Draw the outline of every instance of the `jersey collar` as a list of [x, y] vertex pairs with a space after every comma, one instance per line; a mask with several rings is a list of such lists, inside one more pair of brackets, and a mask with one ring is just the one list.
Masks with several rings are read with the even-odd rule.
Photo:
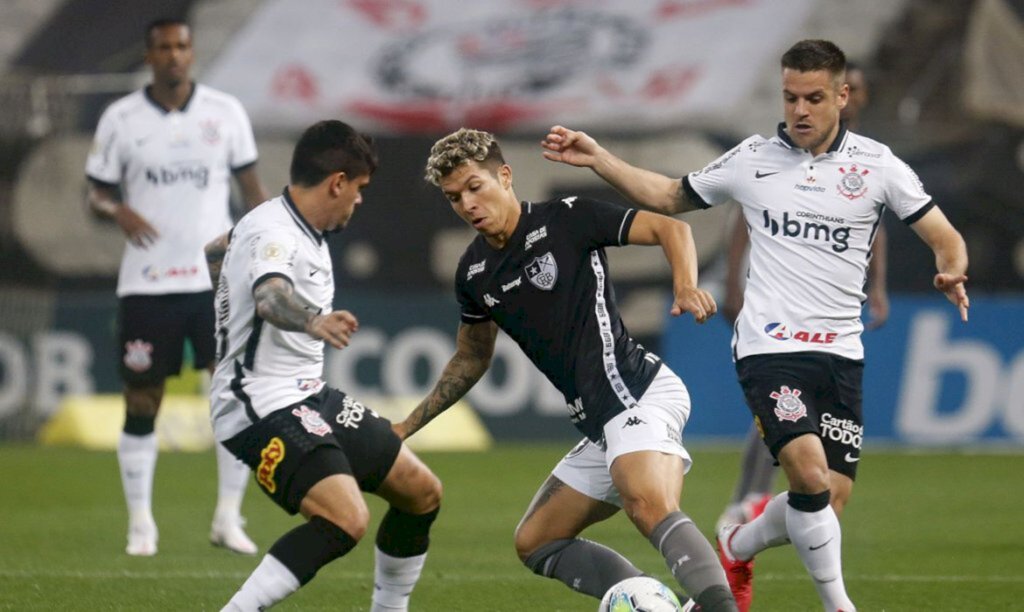
[[198, 87], [194, 80], [191, 84], [191, 90], [188, 96], [180, 108], [174, 109], [170, 109], [164, 106], [152, 96], [152, 85], [147, 85], [143, 90], [145, 98], [149, 102], [160, 112], [165, 115], [175, 110], [182, 113], [186, 112], [190, 103], [194, 97]]
[[[836, 152], [841, 150], [846, 138], [848, 131], [845, 121], [840, 120], [839, 126], [839, 130], [835, 138], [827, 150], [825, 154]], [[777, 136], [785, 146], [791, 149], [795, 149], [799, 148], [791, 139], [785, 129], [786, 125], [785, 122], [780, 122], [777, 127]]]
[[318, 246], [322, 244], [324, 237], [323, 233], [316, 230], [303, 216], [291, 198], [287, 187], [285, 187], [282, 193], [282, 196], [288, 211], [297, 225], [316, 242]]

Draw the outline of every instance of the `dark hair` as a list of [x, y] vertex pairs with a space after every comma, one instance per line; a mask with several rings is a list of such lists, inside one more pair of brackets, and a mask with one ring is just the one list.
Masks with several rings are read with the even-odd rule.
[[343, 171], [349, 179], [366, 175], [372, 175], [378, 164], [377, 154], [371, 137], [359, 133], [346, 123], [336, 120], [323, 120], [306, 129], [299, 139], [294, 150], [290, 170], [290, 182], [298, 186], [311, 187], [320, 183], [331, 174]]
[[842, 50], [832, 42], [825, 40], [802, 40], [795, 44], [782, 55], [781, 62], [782, 69], [792, 69], [802, 72], [808, 72], [820, 70], [826, 70], [834, 77], [842, 75], [846, 69], [846, 58]]
[[185, 20], [177, 18], [159, 18], [148, 23], [145, 29], [145, 44], [147, 48], [151, 48], [153, 41], [153, 31], [161, 28], [171, 26], [181, 26], [189, 28], [191, 37], [191, 29], [189, 25]]

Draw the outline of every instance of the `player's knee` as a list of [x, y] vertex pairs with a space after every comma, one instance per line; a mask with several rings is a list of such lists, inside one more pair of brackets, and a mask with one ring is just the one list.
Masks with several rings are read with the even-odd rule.
[[517, 526], [514, 537], [514, 544], [517, 555], [522, 562], [525, 564], [530, 556], [550, 540], [534, 529], [528, 521], [524, 521]]
[[440, 506], [443, 495], [443, 486], [439, 478], [431, 472], [427, 471], [423, 479], [423, 483], [420, 494], [414, 502], [413, 507], [412, 514], [425, 514], [437, 510]]
[[807, 464], [803, 465], [799, 465], [787, 471], [791, 490], [801, 493], [811, 493], [820, 491], [824, 489], [828, 489], [830, 485], [829, 473], [827, 467], [819, 466], [815, 464]]
[[572, 543], [574, 539], [559, 539], [553, 541], [547, 542], [537, 547], [528, 553], [517, 549], [521, 560], [528, 568], [536, 574], [543, 576], [548, 576], [548, 561], [557, 557], [559, 553]]
[[623, 496], [623, 509], [632, 522], [645, 536], [650, 534], [654, 528], [658, 524], [670, 513], [678, 509], [678, 505], [671, 503], [667, 500], [642, 496], [630, 497]]
[[160, 386], [152, 386], [138, 387], [126, 386], [124, 390], [124, 394], [126, 406], [126, 414], [138, 417], [155, 417], [159, 409], [164, 389]]
[[345, 512], [329, 512], [324, 518], [342, 530], [354, 540], [358, 542], [363, 538], [367, 531], [370, 518], [370, 514], [368, 509], [365, 505], [347, 508], [346, 507]]

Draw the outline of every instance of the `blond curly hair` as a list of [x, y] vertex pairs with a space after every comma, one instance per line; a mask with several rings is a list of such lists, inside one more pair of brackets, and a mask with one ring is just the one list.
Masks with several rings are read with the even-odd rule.
[[484, 165], [494, 165], [499, 166], [505, 163], [500, 147], [494, 135], [484, 131], [466, 128], [460, 129], [440, 139], [432, 146], [425, 170], [425, 180], [436, 186], [440, 186], [440, 181], [462, 164], [472, 160]]

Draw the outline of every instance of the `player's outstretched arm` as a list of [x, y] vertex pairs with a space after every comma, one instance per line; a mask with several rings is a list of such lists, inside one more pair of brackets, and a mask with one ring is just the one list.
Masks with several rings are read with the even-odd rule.
[[457, 346], [455, 355], [451, 358], [431, 392], [413, 411], [403, 422], [394, 424], [393, 429], [400, 438], [404, 439], [409, 437], [463, 397], [476, 383], [488, 369], [493, 355], [497, 332], [497, 326], [492, 320], [484, 323], [470, 324], [460, 324], [457, 336]]
[[600, 146], [595, 139], [585, 133], [556, 125], [552, 127], [542, 142], [543, 156], [549, 160], [580, 167], [588, 167], [636, 205], [660, 213], [669, 215], [696, 209], [696, 205], [687, 198], [681, 180], [671, 178], [655, 172], [632, 166]]
[[628, 243], [639, 245], [660, 245], [672, 270], [674, 300], [671, 309], [672, 316], [678, 316], [686, 312], [690, 312], [698, 323], [703, 323], [717, 312], [717, 306], [712, 296], [707, 292], [697, 287], [698, 271], [696, 250], [691, 228], [688, 224], [682, 221], [643, 211], [638, 211], [629, 231]]
[[284, 331], [305, 332], [315, 338], [323, 340], [335, 348], [341, 349], [348, 345], [352, 334], [358, 330], [358, 321], [351, 312], [343, 310], [335, 311], [325, 314], [318, 314], [310, 307], [304, 304], [294, 293], [294, 287], [291, 281], [279, 276], [273, 276], [263, 281], [254, 288], [253, 292], [257, 314], [265, 321]]
[[936, 266], [938, 273], [934, 276], [933, 283], [936, 289], [944, 293], [949, 301], [957, 307], [964, 322], [968, 321], [969, 300], [964, 284], [967, 280], [966, 272], [968, 264], [968, 259], [965, 242], [959, 233], [948, 220], [939, 208], [934, 207], [911, 226], [914, 230], [934, 252], [936, 259]]

